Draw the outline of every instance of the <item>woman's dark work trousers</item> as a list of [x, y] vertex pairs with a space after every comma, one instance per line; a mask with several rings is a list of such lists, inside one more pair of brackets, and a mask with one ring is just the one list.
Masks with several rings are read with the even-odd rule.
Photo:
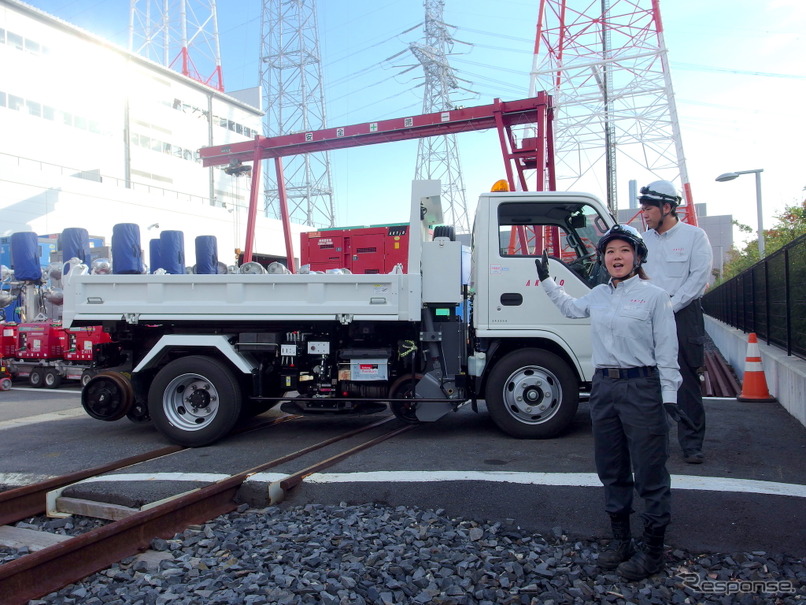
[[704, 353], [705, 333], [702, 306], [700, 299], [696, 299], [675, 314], [678, 340], [678, 358], [682, 383], [678, 391], [678, 404], [695, 426], [694, 430], [681, 422], [678, 425], [678, 441], [684, 455], [702, 451], [705, 429], [705, 412], [702, 399], [699, 369], [704, 365]]
[[646, 527], [663, 529], [670, 521], [671, 498], [670, 477], [666, 467], [668, 456], [668, 426], [661, 400], [659, 374], [655, 371], [649, 376], [630, 379], [612, 379], [596, 373], [592, 386], [590, 404], [597, 472], [604, 487], [605, 511], [611, 515], [631, 514], [634, 489], [644, 501], [644, 510], [641, 516]]

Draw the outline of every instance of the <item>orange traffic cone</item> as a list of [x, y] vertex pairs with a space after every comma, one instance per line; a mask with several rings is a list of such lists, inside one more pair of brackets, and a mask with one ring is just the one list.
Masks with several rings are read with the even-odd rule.
[[769, 394], [765, 376], [763, 371], [757, 337], [755, 333], [750, 333], [748, 339], [748, 346], [745, 364], [743, 386], [741, 394], [737, 398], [738, 401], [768, 402], [773, 402], [777, 400]]

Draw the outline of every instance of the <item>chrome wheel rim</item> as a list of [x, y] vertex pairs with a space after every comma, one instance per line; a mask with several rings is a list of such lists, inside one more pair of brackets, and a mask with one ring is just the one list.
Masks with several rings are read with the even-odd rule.
[[174, 378], [165, 388], [163, 396], [163, 410], [168, 421], [177, 428], [186, 431], [194, 431], [203, 429], [209, 425], [217, 415], [220, 403], [219, 394], [212, 382], [200, 374], [188, 373]]
[[562, 401], [562, 388], [559, 378], [553, 373], [540, 366], [525, 366], [512, 373], [507, 379], [502, 387], [504, 407], [510, 415], [522, 423], [534, 425], [544, 423], [554, 416], [560, 409]]

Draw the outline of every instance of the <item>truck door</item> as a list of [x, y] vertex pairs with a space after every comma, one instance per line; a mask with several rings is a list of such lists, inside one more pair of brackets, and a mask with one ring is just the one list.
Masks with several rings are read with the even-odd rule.
[[491, 328], [531, 330], [546, 324], [554, 333], [560, 325], [565, 333], [587, 332], [589, 328], [586, 322], [563, 317], [546, 296], [539, 284], [534, 262], [544, 249], [549, 253], [551, 275], [570, 295], [577, 297], [584, 295], [603, 278], [595, 253], [596, 244], [609, 225], [593, 207], [582, 202], [572, 203], [514, 201], [500, 204], [497, 209], [498, 263], [491, 256], [489, 270], [489, 319]]

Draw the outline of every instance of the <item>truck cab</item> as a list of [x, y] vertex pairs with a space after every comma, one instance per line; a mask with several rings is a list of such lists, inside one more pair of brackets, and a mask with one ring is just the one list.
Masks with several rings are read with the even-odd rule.
[[485, 398], [488, 410], [498, 426], [510, 434], [523, 437], [550, 437], [566, 427], [576, 413], [579, 388], [587, 388], [592, 376], [590, 321], [565, 318], [548, 299], [537, 278], [534, 260], [547, 250], [551, 275], [572, 296], [579, 297], [607, 279], [606, 272], [597, 261], [596, 246], [602, 236], [615, 222], [603, 203], [591, 194], [560, 192], [492, 192], [480, 195], [472, 235], [472, 263], [470, 285], [472, 300], [471, 335], [474, 349], [468, 367], [477, 376], [476, 395]]

